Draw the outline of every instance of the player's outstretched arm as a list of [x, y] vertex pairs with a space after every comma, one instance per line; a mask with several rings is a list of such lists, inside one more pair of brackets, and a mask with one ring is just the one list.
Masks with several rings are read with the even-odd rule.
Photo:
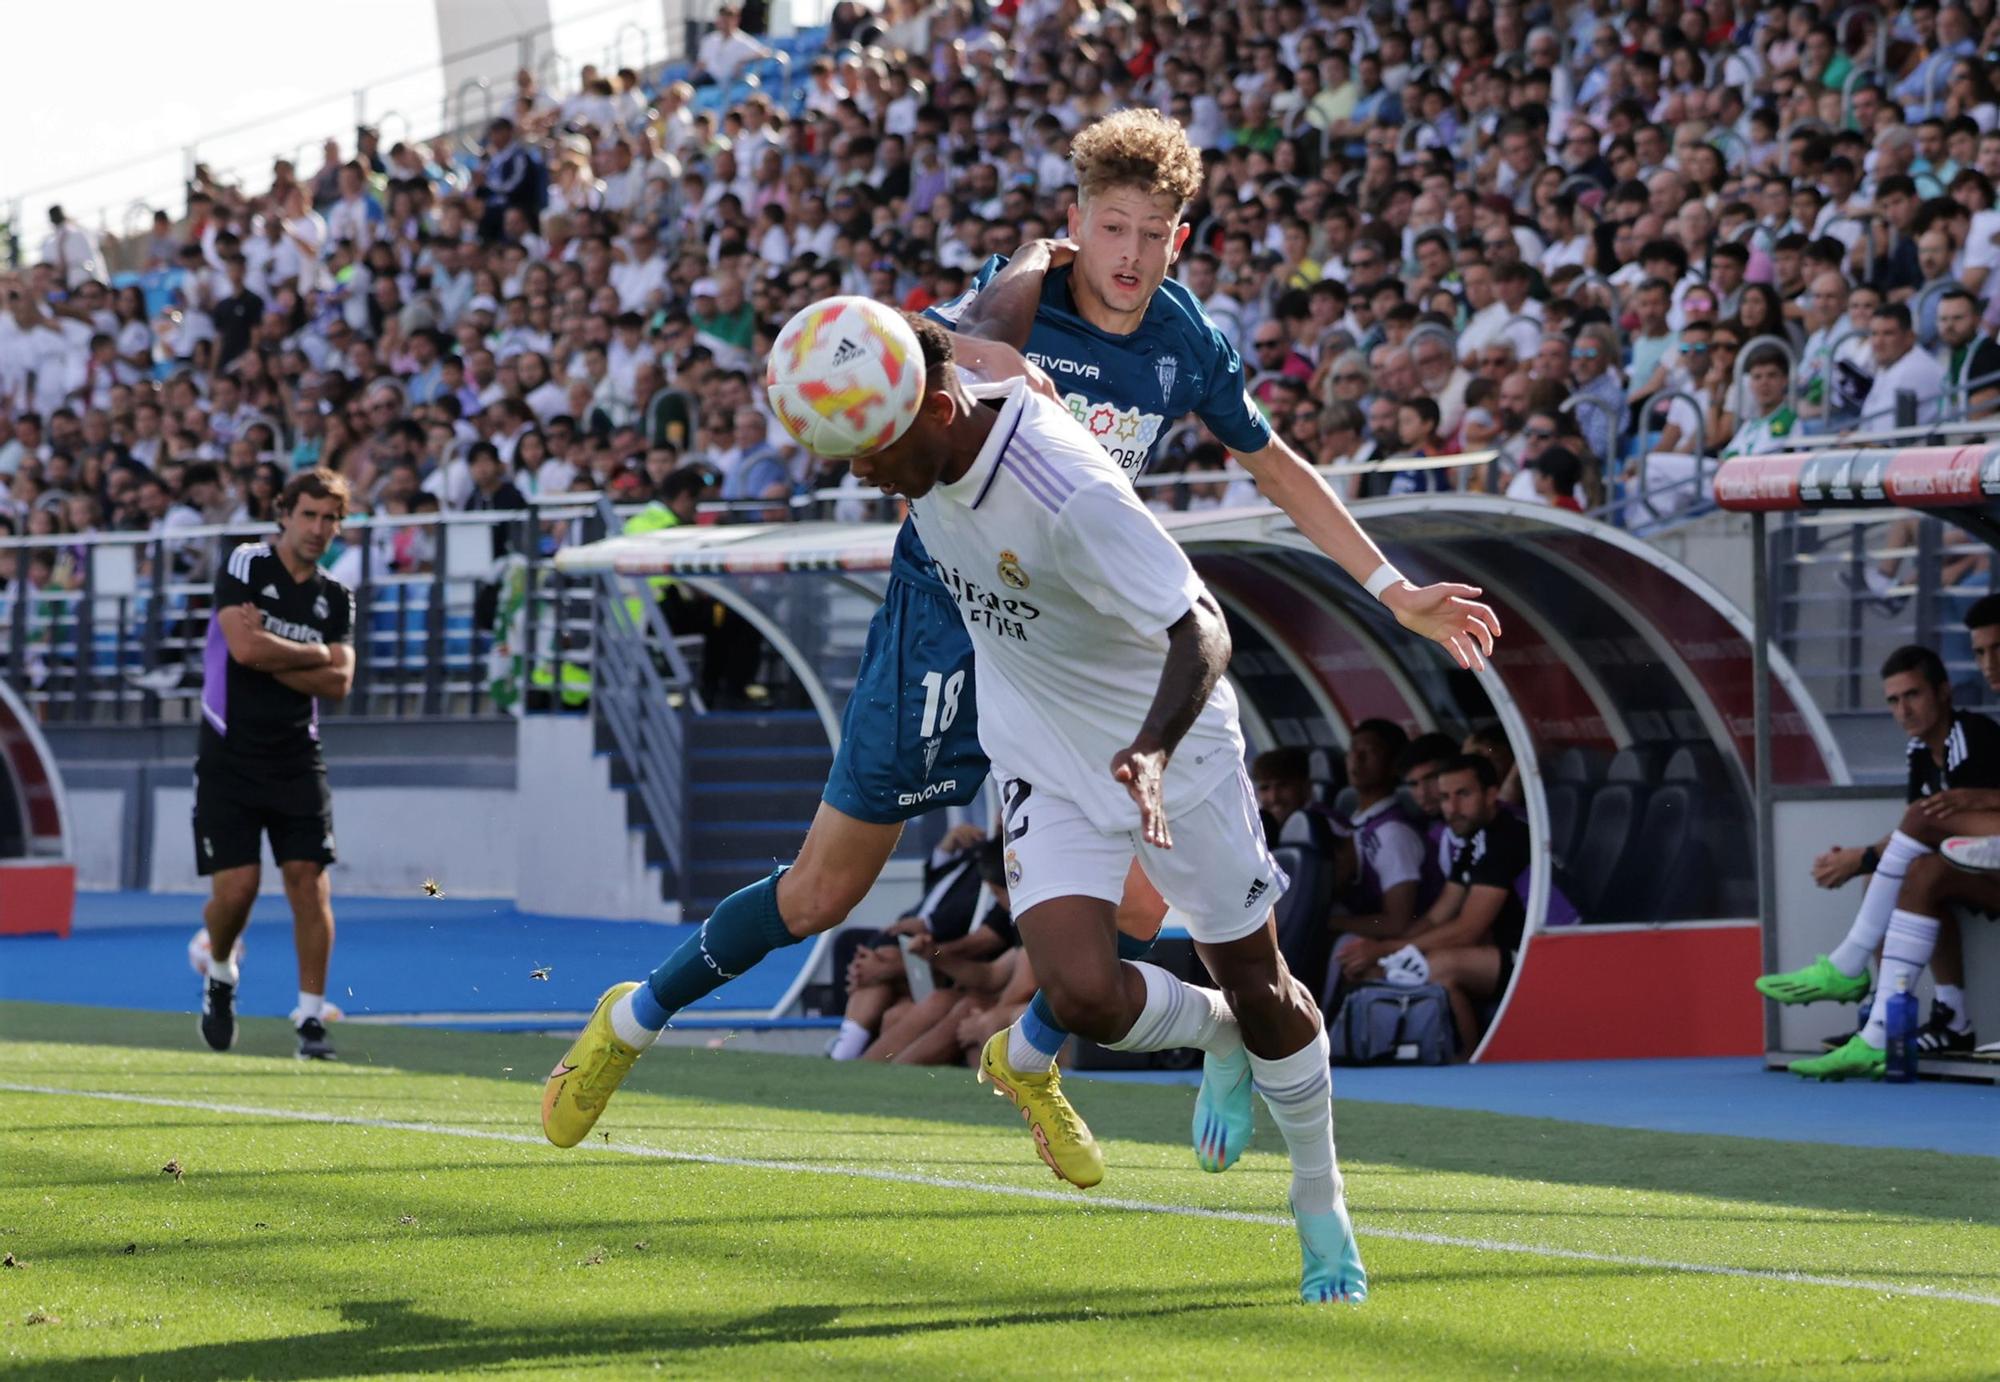
[[298, 642], [273, 633], [264, 626], [262, 611], [255, 605], [246, 603], [222, 609], [218, 617], [230, 655], [239, 665], [258, 671], [281, 673], [327, 667], [332, 658], [327, 645]]
[[968, 302], [956, 325], [957, 334], [1006, 343], [1017, 350], [1025, 351], [1047, 272], [1073, 260], [1077, 245], [1066, 239], [1039, 239], [1020, 247], [993, 279]]
[[1388, 565], [1381, 552], [1322, 477], [1283, 440], [1274, 436], [1262, 450], [1238, 456], [1266, 498], [1284, 512], [1314, 545], [1385, 604], [1403, 626], [1446, 647], [1461, 667], [1472, 669], [1482, 666], [1501, 630], [1496, 614], [1475, 598], [1482, 593], [1478, 587], [1446, 582], [1419, 587], [1397, 576], [1385, 588], [1373, 589], [1370, 582]]
[[1212, 596], [1204, 591], [1185, 615], [1167, 629], [1168, 649], [1155, 697], [1133, 743], [1113, 757], [1111, 767], [1114, 778], [1125, 786], [1140, 808], [1143, 839], [1159, 848], [1172, 848], [1162, 795], [1164, 771], [1174, 749], [1194, 724], [1229, 661], [1232, 649], [1225, 621]]
[[354, 671], [353, 646], [346, 644], [328, 645], [330, 661], [324, 666], [302, 670], [277, 672], [273, 674], [280, 683], [299, 693], [330, 701], [343, 700], [351, 689]]

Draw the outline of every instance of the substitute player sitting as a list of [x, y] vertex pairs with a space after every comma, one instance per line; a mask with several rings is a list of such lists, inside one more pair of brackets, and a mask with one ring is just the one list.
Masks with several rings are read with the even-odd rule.
[[[1900, 982], [1912, 987], [1948, 929], [1956, 953], [1955, 905], [1987, 913], [2000, 912], [2000, 880], [1955, 868], [1936, 852], [1949, 837], [2000, 834], [2000, 725], [1982, 715], [1954, 709], [1944, 663], [1932, 650], [1911, 644], [1892, 653], [1882, 666], [1884, 696], [1908, 742], [1907, 807], [1896, 829], [1876, 846], [1829, 850], [1814, 863], [1814, 877], [1822, 886], [1837, 887], [1860, 873], [1871, 876], [1849, 931], [1832, 952], [1797, 970], [1763, 976], [1755, 982], [1760, 993], [1784, 1004], [1858, 1000], [1869, 992], [1868, 959], [1880, 949], [1880, 972], [1863, 1026], [1840, 1047], [1824, 1055], [1792, 1062], [1790, 1070], [1816, 1079], [1877, 1078], [1886, 1071], [1886, 1003]], [[1973, 1049], [1977, 1041], [1968, 1023], [1954, 1030], [1966, 1007], [1960, 986], [1941, 982], [1933, 1007], [1931, 1054]], [[2000, 626], [1988, 625], [1974, 634], [1987, 648], [1983, 669], [2000, 649]]]
[[292, 477], [279, 496], [280, 531], [275, 541], [237, 546], [218, 575], [206, 648], [193, 823], [198, 874], [211, 879], [212, 896], [203, 913], [208, 941], [200, 1030], [209, 1047], [226, 1051], [235, 1041], [236, 947], [259, 891], [263, 837], [268, 834], [292, 912], [298, 968], [298, 1003], [292, 1014], [301, 1060], [335, 1057], [324, 1027], [326, 979], [334, 933], [327, 868], [336, 859], [331, 805], [320, 747], [316, 700], [345, 698], [353, 680], [353, 593], [316, 566], [347, 513], [348, 487], [339, 473], [317, 469]]
[[[1529, 825], [1503, 806], [1501, 775], [1488, 757], [1470, 752], [1448, 761], [1437, 774], [1436, 792], [1454, 854], [1442, 891], [1405, 938], [1353, 938], [1336, 953], [1348, 980], [1382, 979], [1392, 967], [1410, 982], [1433, 982], [1443, 987], [1450, 1002], [1461, 1050], [1471, 1051], [1480, 1036], [1476, 1004], [1502, 994], [1515, 968], [1526, 922], [1526, 880], [1533, 859]], [[1549, 914], [1573, 921], [1574, 915], [1553, 885]]]
[[[1243, 1080], [1205, 1085], [1197, 1119], [1246, 1125], [1254, 1082], [1284, 1134], [1293, 1165], [1291, 1196], [1302, 1248], [1301, 1297], [1310, 1302], [1364, 1299], [1367, 1287], [1334, 1160], [1327, 1044], [1312, 997], [1288, 974], [1277, 945], [1271, 905], [1287, 883], [1264, 842], [1232, 691], [1223, 680], [1230, 640], [1220, 610], [1182, 552], [1069, 412], [1016, 382], [970, 392], [951, 365], [951, 340], [933, 322], [916, 321], [927, 383], [917, 419], [890, 445], [852, 463], [861, 480], [906, 498], [937, 573], [958, 601], [979, 659], [980, 737], [1002, 788], [1006, 878], [1018, 931], [1062, 1026], [1116, 1050], [1195, 1048], [1241, 1067]], [[1115, 914], [1134, 858], [1182, 919], [1222, 992], [1191, 986], [1158, 967], [1118, 959]], [[980, 1075], [1024, 1107], [1024, 1091], [1053, 1078], [1047, 1060], [1018, 1038], [1018, 1024], [986, 1043]]]

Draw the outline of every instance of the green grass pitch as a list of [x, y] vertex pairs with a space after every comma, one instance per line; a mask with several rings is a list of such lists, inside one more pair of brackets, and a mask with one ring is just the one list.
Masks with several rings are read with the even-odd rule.
[[1191, 1088], [1076, 1082], [1074, 1098], [1106, 1144], [1109, 1174], [1097, 1192], [1070, 1192], [1041, 1167], [1012, 1111], [962, 1071], [866, 1068], [721, 1050], [659, 1049], [642, 1061], [586, 1148], [564, 1153], [539, 1142], [538, 1084], [562, 1047], [551, 1039], [343, 1027], [341, 1065], [300, 1066], [281, 1023], [250, 1022], [231, 1056], [198, 1051], [193, 1017], [0, 1004], [0, 1083], [71, 1093], [0, 1093], [0, 1332], [0, 1376], [37, 1380], [525, 1376], [1652, 1377], [1736, 1374], [1971, 1379], [2000, 1375], [2000, 1177], [1989, 1159], [1630, 1131], [1478, 1113], [1342, 1102], [1336, 1128], [1373, 1292], [1362, 1308], [1298, 1306], [1295, 1235], [1282, 1222], [1286, 1164], [1267, 1119], [1252, 1154], [1225, 1176], [1203, 1175], [1186, 1144]]

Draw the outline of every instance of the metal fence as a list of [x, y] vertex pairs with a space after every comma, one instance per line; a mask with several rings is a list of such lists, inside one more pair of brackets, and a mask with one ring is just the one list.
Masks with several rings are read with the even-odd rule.
[[[358, 519], [343, 529], [334, 568], [354, 590], [356, 667], [352, 693], [332, 714], [385, 716], [502, 714], [564, 684], [564, 664], [589, 662], [593, 605], [587, 583], [558, 575], [548, 560], [557, 546], [602, 535], [604, 522], [595, 495], [565, 495], [522, 512]], [[46, 722], [142, 724], [194, 719], [216, 571], [236, 545], [269, 537], [270, 524], [179, 528], [170, 533], [119, 533], [0, 539], [0, 672]]]
[[2000, 587], [1991, 546], [1938, 516], [1897, 508], [1873, 510], [1831, 510], [1790, 515], [1772, 528], [1770, 550], [1775, 638], [1822, 710], [1832, 713], [1880, 710], [1879, 664], [1893, 648], [1914, 642], [1938, 651], [1954, 684], [1978, 677], [1963, 619], [1971, 604]]
[[[352, 692], [331, 714], [384, 717], [502, 715], [533, 708], [576, 709], [587, 703], [596, 638], [607, 629], [592, 619], [599, 592], [587, 579], [560, 576], [549, 560], [560, 546], [601, 537], [642, 506], [612, 506], [594, 492], [537, 498], [527, 513], [469, 513], [357, 519], [344, 527], [331, 569], [356, 593], [356, 670]], [[195, 719], [216, 571], [236, 545], [270, 536], [269, 523], [146, 532], [0, 538], [0, 672], [45, 722], [151, 724]], [[702, 504], [698, 522], [895, 521], [904, 505], [870, 488], [823, 488], [789, 498]], [[1248, 472], [1235, 468], [1154, 475], [1136, 481], [1143, 495], [1165, 509], [1259, 503]], [[1329, 479], [1485, 467], [1492, 453], [1323, 468]], [[789, 601], [786, 636], [801, 646], [851, 634], [815, 625], [826, 613], [810, 601]], [[673, 643], [672, 637], [634, 623], [627, 631], [652, 644]], [[673, 657], [698, 657], [700, 640], [683, 638]], [[766, 658], [767, 681], [783, 682], [782, 658]], [[672, 677], [675, 698], [693, 677], [684, 666]]]

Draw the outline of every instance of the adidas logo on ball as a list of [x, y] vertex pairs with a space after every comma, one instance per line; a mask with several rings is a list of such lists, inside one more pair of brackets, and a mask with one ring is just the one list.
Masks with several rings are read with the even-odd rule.
[[831, 362], [831, 368], [841, 368], [863, 357], [865, 353], [862, 347], [849, 339], [843, 338], [836, 350]]

